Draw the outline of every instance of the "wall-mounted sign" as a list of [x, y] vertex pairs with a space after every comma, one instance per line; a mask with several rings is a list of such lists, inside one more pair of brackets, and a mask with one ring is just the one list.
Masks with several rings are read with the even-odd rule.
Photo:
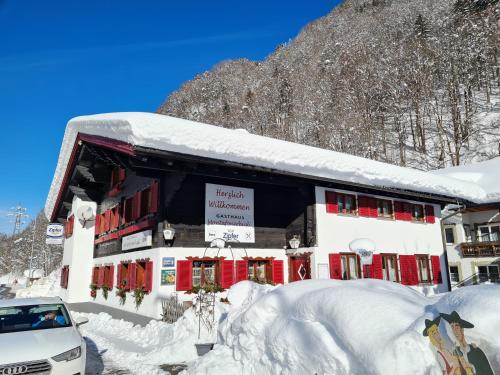
[[174, 285], [176, 280], [176, 276], [175, 269], [168, 269], [166, 270], [161, 270], [161, 285]]
[[175, 267], [175, 258], [173, 257], [163, 257], [162, 260], [162, 267]]
[[221, 238], [228, 242], [255, 243], [254, 216], [254, 189], [211, 184], [206, 184], [205, 225], [205, 241], [209, 242], [217, 238]]
[[152, 230], [147, 230], [145, 231], [139, 232], [122, 238], [122, 251], [124, 251], [139, 248], [148, 247], [152, 246]]
[[47, 225], [46, 236], [46, 244], [61, 244], [63, 243], [64, 233], [64, 227], [62, 224], [58, 223], [51, 223]]

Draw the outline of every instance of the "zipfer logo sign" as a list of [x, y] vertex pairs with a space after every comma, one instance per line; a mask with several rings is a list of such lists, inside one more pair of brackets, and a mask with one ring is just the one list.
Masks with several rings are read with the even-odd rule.
[[26, 373], [28, 370], [28, 366], [26, 365], [13, 365], [15, 366], [3, 367], [5, 368], [0, 368], [0, 375], [18, 375]]

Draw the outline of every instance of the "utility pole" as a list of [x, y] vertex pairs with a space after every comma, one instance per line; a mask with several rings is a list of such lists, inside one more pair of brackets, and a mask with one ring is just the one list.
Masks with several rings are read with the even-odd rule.
[[30, 215], [26, 214], [27, 208], [23, 207], [20, 204], [15, 207], [12, 207], [10, 211], [6, 216], [15, 218], [10, 222], [13, 222], [14, 224], [13, 236], [20, 233], [21, 231], [21, 225], [25, 223], [24, 222], [23, 219], [28, 217]]

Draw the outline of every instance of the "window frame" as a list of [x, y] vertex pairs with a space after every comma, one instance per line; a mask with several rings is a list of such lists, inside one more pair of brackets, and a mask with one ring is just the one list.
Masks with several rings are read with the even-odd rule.
[[[272, 277], [272, 273], [273, 259], [249, 258], [245, 260], [247, 260], [247, 280], [249, 280], [260, 283], [265, 283], [269, 284], [273, 283]], [[257, 273], [258, 267], [264, 265], [264, 272], [265, 276], [263, 280], [255, 276]], [[252, 267], [253, 271], [253, 278], [250, 271]]]
[[[411, 203], [411, 221], [416, 222], [425, 222], [425, 217], [426, 217], [425, 213], [425, 209], [423, 204], [421, 204]], [[416, 216], [416, 209], [417, 207], [421, 209], [420, 210], [421, 216], [419, 217]]]
[[[357, 254], [350, 252], [344, 252], [340, 254], [341, 278], [341, 280], [356, 280], [362, 278], [361, 275], [361, 268], [359, 256]], [[355, 279], [351, 277], [350, 271], [350, 267], [348, 266], [346, 270], [348, 272], [344, 272], [344, 268], [343, 257], [347, 258], [346, 259], [346, 264], [348, 265], [350, 264], [349, 260], [350, 258], [354, 258], [356, 263], [356, 270], [357, 276]], [[347, 278], [344, 278], [344, 273], [346, 273]]]
[[[457, 265], [450, 265], [449, 267], [450, 281], [453, 283], [459, 283], [460, 281], [460, 273], [459, 266]], [[456, 272], [457, 280], [454, 280], [453, 276], [455, 273], [451, 271], [452, 268], [456, 268]]]
[[[382, 276], [383, 280], [395, 282], [399, 283], [401, 282], [400, 275], [400, 269], [398, 259], [398, 254], [396, 253], [382, 253], [381, 255], [382, 269]], [[389, 270], [387, 266], [387, 263], [388, 259], [392, 259], [394, 261], [395, 269], [395, 274], [396, 280], [391, 280], [389, 277]]]
[[[201, 258], [199, 259], [191, 259], [191, 265], [192, 269], [191, 276], [192, 288], [204, 288], [211, 285], [210, 282], [207, 285], [205, 269], [206, 265], [203, 263], [209, 263], [213, 264], [214, 271], [213, 272], [214, 276], [213, 277], [213, 286], [220, 286], [220, 259], [216, 258]], [[199, 284], [195, 283], [195, 268], [200, 270], [200, 279]], [[200, 267], [195, 267], [195, 262], [201, 262]]]
[[[354, 216], [358, 216], [358, 207], [357, 196], [354, 194], [343, 193], [337, 192], [337, 200], [338, 214]], [[351, 199], [351, 203], [353, 208], [351, 210], [347, 211], [345, 207], [346, 205], [346, 198], [350, 198]]]
[[[417, 265], [418, 278], [419, 284], [428, 284], [432, 283], [431, 263], [429, 255], [425, 254], [415, 254]], [[427, 278], [425, 281], [423, 278], [421, 265], [420, 261], [422, 260], [425, 261], [427, 268]]]
[[[388, 199], [376, 198], [375, 198], [377, 202], [377, 218], [388, 219], [394, 219], [394, 207], [393, 200]], [[385, 215], [381, 214], [380, 209], [381, 208], [380, 203], [388, 203], [389, 207], [389, 215]]]
[[[454, 245], [456, 242], [455, 227], [453, 226], [446, 226], [445, 225], [444, 230], [445, 241], [447, 245]], [[448, 241], [448, 236], [447, 231], [448, 231], [451, 230], [451, 235], [453, 239], [452, 243]]]

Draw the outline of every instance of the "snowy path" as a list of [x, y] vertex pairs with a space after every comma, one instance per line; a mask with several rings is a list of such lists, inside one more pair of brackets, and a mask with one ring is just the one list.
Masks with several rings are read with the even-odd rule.
[[120, 375], [131, 374], [128, 370], [124, 369], [120, 369], [117, 365], [102, 357], [105, 351], [105, 350], [100, 352], [94, 341], [87, 337], [85, 337], [87, 344], [87, 351], [86, 370], [85, 375]]

